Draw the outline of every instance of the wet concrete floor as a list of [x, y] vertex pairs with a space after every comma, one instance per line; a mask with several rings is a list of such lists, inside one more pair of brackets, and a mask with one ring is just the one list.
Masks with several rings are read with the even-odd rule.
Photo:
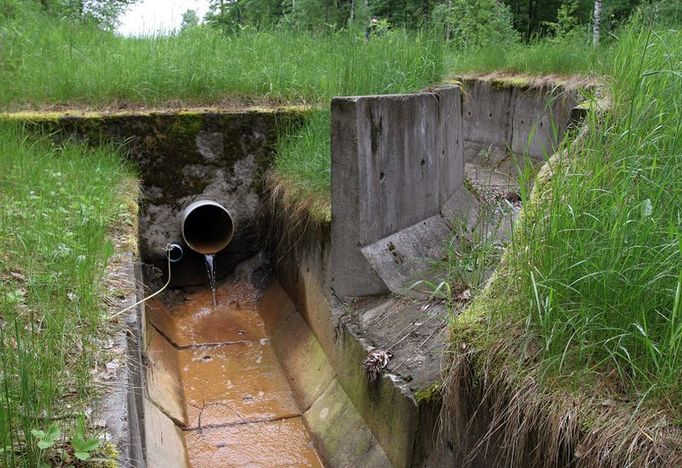
[[[272, 327], [265, 323], [261, 314], [271, 321], [277, 316], [278, 310], [259, 310], [258, 292], [247, 283], [224, 284], [218, 288], [218, 306], [214, 310], [209, 289], [192, 292], [173, 291], [161, 300], [151, 300], [146, 309], [148, 325], [150, 332], [147, 353], [152, 365], [171, 375], [159, 380], [167, 389], [156, 403], [164, 413], [172, 417], [183, 431], [188, 464], [193, 467], [282, 466], [318, 467], [322, 465], [301, 417], [301, 413], [270, 343], [269, 336]], [[266, 301], [269, 309], [278, 307], [271, 301]]]

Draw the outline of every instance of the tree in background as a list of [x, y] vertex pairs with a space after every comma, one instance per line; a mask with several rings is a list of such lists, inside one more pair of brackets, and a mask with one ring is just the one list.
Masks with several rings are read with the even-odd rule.
[[437, 5], [433, 11], [433, 22], [443, 29], [446, 39], [456, 47], [465, 49], [485, 47], [494, 44], [512, 43], [518, 41], [518, 33], [514, 30], [511, 12], [508, 6], [495, 0], [449, 0]]
[[284, 8], [282, 0], [211, 0], [209, 4], [209, 10], [206, 16], [206, 20], [207, 24], [217, 27], [225, 31], [234, 31], [247, 26], [251, 26], [257, 28], [269, 27], [275, 24], [283, 16]]
[[[321, 32], [353, 27], [364, 30], [373, 16], [393, 26], [409, 29], [429, 28], [433, 25], [443, 28], [446, 36], [455, 44], [486, 44], [520, 36], [528, 40], [549, 35], [559, 37], [566, 33], [565, 26], [577, 34], [580, 30], [587, 37], [588, 25], [594, 25], [595, 0], [211, 0], [209, 13], [206, 18], [207, 23], [229, 32], [249, 27], [257, 29], [275, 27], [282, 27]], [[614, 29], [629, 17], [640, 4], [650, 0], [608, 0], [603, 2], [599, 26], [601, 34]], [[682, 0], [674, 0], [660, 4], [681, 4]], [[67, 1], [63, 0], [39, 0], [47, 2]], [[519, 34], [513, 34], [510, 24]]]
[[581, 34], [580, 22], [577, 16], [577, 12], [579, 7], [578, 0], [572, 0], [566, 2], [561, 5], [557, 13], [557, 19], [553, 22], [547, 22], [545, 23], [552, 35], [552, 40], [556, 41], [563, 40], [576, 35]]
[[595, 0], [594, 6], [593, 23], [593, 42], [594, 46], [598, 46], [600, 41], [601, 25], [602, 0]]
[[338, 29], [345, 26], [350, 13], [350, 2], [341, 2], [337, 0], [284, 0], [284, 14], [280, 21], [281, 24], [288, 25], [298, 29], [318, 31]]
[[186, 29], [195, 27], [199, 25], [199, 17], [196, 11], [192, 9], [187, 9], [182, 15], [182, 19], [181, 30], [186, 30]]
[[129, 6], [141, 0], [19, 0], [17, 3], [27, 8], [37, 4], [46, 13], [53, 16], [84, 22], [91, 22], [104, 29], [112, 30], [117, 24], [119, 15]]

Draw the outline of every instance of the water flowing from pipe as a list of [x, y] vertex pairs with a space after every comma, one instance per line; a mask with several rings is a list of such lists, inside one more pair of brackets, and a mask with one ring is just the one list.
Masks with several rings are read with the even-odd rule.
[[213, 309], [217, 308], [217, 295], [216, 291], [215, 268], [215, 254], [205, 254], [205, 261], [209, 280], [209, 284], [212, 296]]

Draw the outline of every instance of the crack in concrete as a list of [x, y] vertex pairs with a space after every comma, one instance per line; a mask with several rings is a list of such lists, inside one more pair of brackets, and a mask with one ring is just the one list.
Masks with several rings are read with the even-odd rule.
[[239, 340], [220, 342], [189, 345], [180, 345], [174, 342], [166, 333], [161, 330], [153, 323], [151, 321], [147, 322], [176, 350], [206, 349], [210, 349], [229, 345], [238, 344], [260, 343], [265, 344], [269, 343], [271, 338], [269, 337], [250, 340]]

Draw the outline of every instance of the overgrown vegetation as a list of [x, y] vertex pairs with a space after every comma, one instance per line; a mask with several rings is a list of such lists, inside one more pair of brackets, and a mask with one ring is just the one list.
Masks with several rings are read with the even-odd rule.
[[609, 112], [592, 114], [578, 140], [568, 140], [537, 179], [533, 194], [523, 194], [524, 208], [513, 240], [490, 284], [452, 326], [453, 354], [445, 401], [453, 422], [461, 421], [466, 432], [471, 402], [477, 400], [477, 410], [491, 417], [481, 448], [492, 438], [502, 440], [501, 456], [539, 466], [562, 466], [577, 462], [584, 466], [643, 466], [660, 463], [676, 467], [682, 460], [679, 425], [682, 358], [680, 310], [682, 303], [681, 144], [680, 65], [682, 61], [682, 31], [635, 23], [620, 35], [609, 74], [612, 104]]
[[[82, 459], [95, 451], [94, 442], [87, 437], [83, 428], [79, 432], [75, 423], [92, 409], [92, 401], [97, 394], [92, 378], [104, 368], [102, 349], [107, 348], [108, 337], [103, 302], [105, 290], [102, 280], [113, 246], [108, 236], [113, 222], [126, 223], [128, 193], [124, 193], [129, 172], [123, 168], [119, 155], [112, 148], [90, 149], [72, 143], [56, 146], [46, 139], [37, 139], [18, 126], [3, 124], [0, 128], [0, 159], [3, 169], [0, 179], [0, 245], [0, 428], [0, 465], [35, 467], [47, 462], [57, 464], [74, 457]], [[78, 457], [73, 449], [83, 449]]]
[[524, 251], [517, 269], [524, 279], [523, 294], [529, 301], [530, 326], [538, 335], [549, 372], [562, 374], [583, 373], [603, 375], [614, 369], [623, 387], [612, 389], [618, 392], [634, 392], [638, 398], [664, 398], [671, 407], [679, 407], [682, 385], [682, 226], [682, 102], [680, 95], [682, 87], [682, 34], [679, 30], [653, 31], [649, 28], [637, 28], [622, 35], [616, 49], [611, 75], [612, 111], [592, 120], [586, 138], [578, 145], [566, 149], [573, 156], [554, 172], [547, 194], [548, 203], [537, 206], [523, 224]]
[[210, 103], [237, 96], [255, 98], [317, 103], [326, 102], [331, 96], [367, 93], [389, 93], [417, 89], [438, 80], [443, 74], [441, 45], [427, 34], [397, 31], [366, 43], [361, 35], [345, 31], [319, 36], [283, 31], [246, 31], [237, 35], [225, 35], [211, 28], [192, 28], [180, 34], [137, 39], [120, 37], [91, 26], [62, 22], [40, 17], [7, 22], [0, 26], [3, 47], [0, 51], [0, 106], [43, 106], [51, 104], [102, 106], [126, 104]]

